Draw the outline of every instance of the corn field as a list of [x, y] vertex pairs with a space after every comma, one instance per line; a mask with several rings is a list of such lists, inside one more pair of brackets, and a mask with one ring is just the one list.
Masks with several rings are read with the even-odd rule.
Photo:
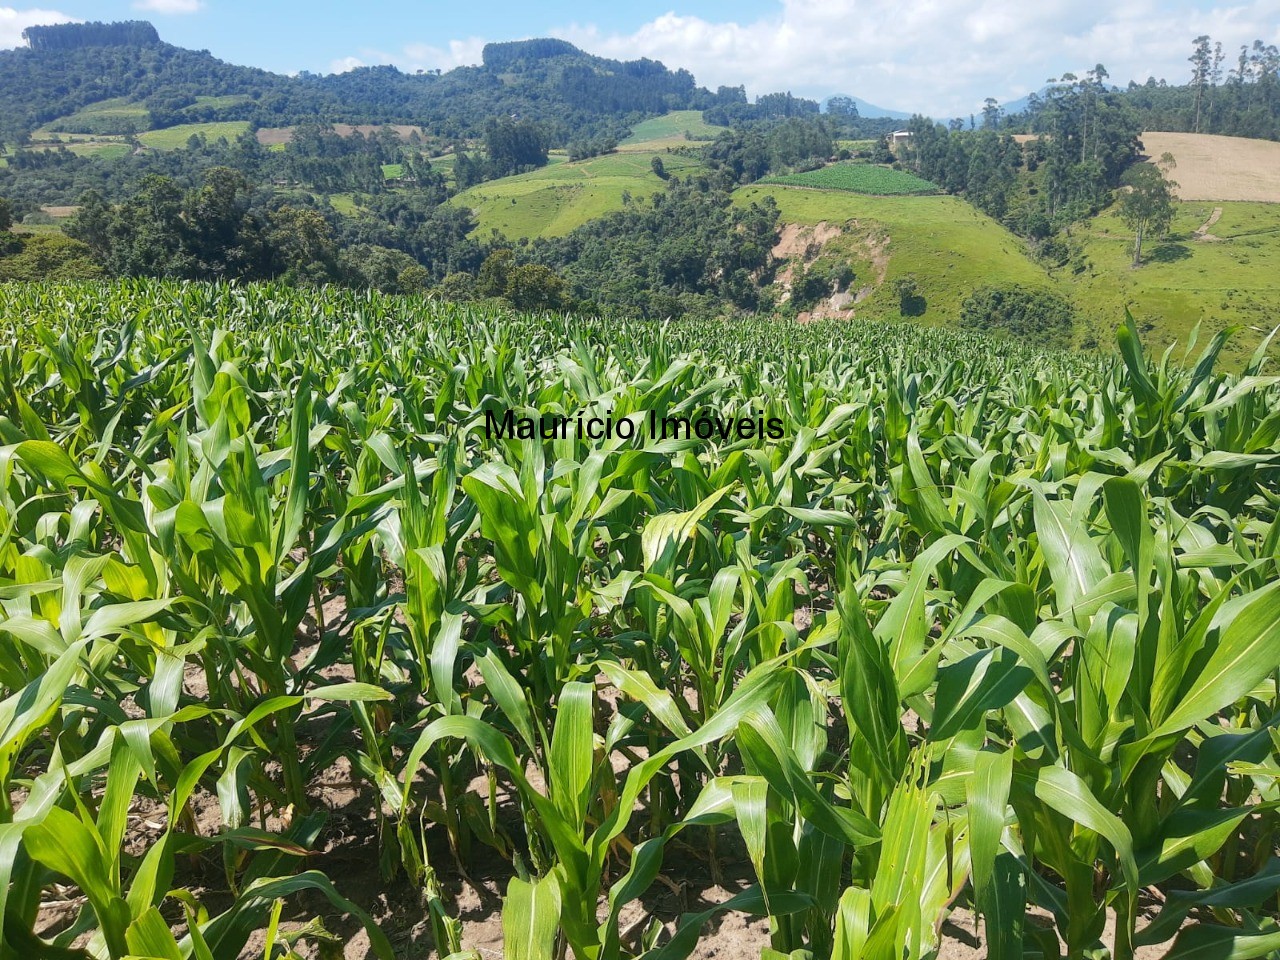
[[[375, 957], [474, 957], [454, 896], [477, 863], [500, 863], [503, 954], [513, 960], [685, 958], [726, 914], [766, 918], [769, 957], [914, 960], [935, 955], [951, 912], [968, 911], [991, 958], [1280, 957], [1280, 522], [1280, 379], [1264, 371], [1265, 344], [1241, 376], [1214, 372], [1224, 333], [1187, 356], [1145, 357], [1131, 322], [1120, 326], [1115, 355], [1070, 355], [906, 325], [644, 322], [513, 315], [349, 292], [124, 282], [116, 285], [0, 287], [0, 957], [218, 959], [340, 955], [343, 944], [322, 923], [343, 916]], [[485, 410], [781, 417], [784, 440], [487, 439]], [[329, 854], [336, 837], [324, 788], [333, 769], [347, 771], [362, 823], [359, 850], [387, 887], [414, 890], [424, 934], [407, 940], [375, 918], [377, 890], [352, 888]], [[667, 915], [650, 907], [695, 864], [723, 879], [729, 895]]]

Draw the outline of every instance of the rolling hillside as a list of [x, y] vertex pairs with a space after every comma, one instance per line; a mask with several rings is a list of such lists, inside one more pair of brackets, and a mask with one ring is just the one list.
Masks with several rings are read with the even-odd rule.
[[678, 110], [641, 122], [633, 127], [631, 134], [619, 144], [619, 151], [657, 150], [680, 146], [701, 140], [710, 140], [728, 128], [706, 123], [700, 110]]
[[660, 156], [668, 174], [686, 175], [701, 168], [697, 162], [689, 158], [646, 150], [612, 154], [572, 163], [556, 156], [548, 166], [532, 172], [481, 184], [459, 194], [450, 203], [471, 208], [478, 219], [477, 233], [486, 235], [494, 228], [510, 239], [562, 236], [592, 219], [622, 208], [626, 193], [639, 199], [664, 189], [664, 182], [652, 171], [652, 156]]
[[688, 71], [670, 70], [656, 61], [625, 62], [593, 56], [562, 40], [538, 39], [486, 44], [480, 66], [460, 67], [439, 75], [428, 72], [405, 73], [392, 66], [365, 67], [339, 74], [289, 77], [222, 62], [203, 51], [192, 51], [164, 43], [150, 23], [108, 26], [65, 24], [39, 28], [48, 41], [35, 47], [0, 51], [0, 132], [9, 140], [58, 120], [69, 132], [121, 133], [193, 122], [250, 120], [268, 128], [322, 118], [359, 124], [396, 122], [422, 124], [440, 133], [477, 135], [491, 117], [512, 115], [561, 127], [565, 133], [615, 131], [628, 118], [656, 116], [673, 107], [686, 109], [718, 103], [717, 95], [698, 87]]
[[1086, 320], [1103, 330], [1112, 326], [1127, 305], [1153, 349], [1161, 349], [1175, 341], [1185, 344], [1197, 321], [1202, 325], [1202, 342], [1207, 335], [1230, 326], [1241, 328], [1224, 353], [1224, 360], [1237, 363], [1247, 357], [1262, 337], [1280, 322], [1280, 205], [1256, 202], [1180, 202], [1168, 236], [1149, 247], [1141, 267], [1131, 268], [1133, 234], [1111, 210], [1086, 223], [1077, 240], [1079, 253], [1058, 274]]
[[836, 259], [846, 260], [854, 269], [854, 299], [839, 308], [842, 312], [851, 309], [860, 317], [895, 319], [901, 316], [893, 281], [911, 276], [916, 281], [926, 306], [919, 320], [937, 325], [957, 322], [960, 304], [973, 289], [990, 282], [1017, 283], [1029, 286], [1055, 286], [1045, 270], [1027, 255], [1021, 241], [996, 222], [961, 200], [950, 196], [884, 197], [861, 195], [845, 191], [790, 187], [783, 185], [754, 185], [735, 192], [735, 202], [747, 204], [771, 197], [778, 206], [784, 223], [818, 230], [809, 236], [817, 240], [822, 252], [806, 258], [813, 246], [787, 247], [785, 230], [783, 249], [774, 253], [823, 268]]
[[[849, 287], [801, 315], [894, 319], [902, 317], [893, 282], [907, 277], [916, 281], [926, 306], [918, 321], [943, 325], [957, 322], [963, 298], [982, 285], [1011, 283], [1054, 289], [1075, 303], [1079, 312], [1077, 341], [1086, 346], [1105, 339], [1129, 308], [1151, 344], [1162, 348], [1176, 339], [1184, 344], [1198, 321], [1204, 334], [1232, 325], [1244, 328], [1224, 355], [1225, 362], [1239, 364], [1279, 319], [1275, 305], [1280, 299], [1280, 205], [1254, 201], [1181, 201], [1169, 236], [1150, 247], [1150, 254], [1136, 271], [1130, 265], [1132, 233], [1111, 210], [1081, 225], [1072, 238], [1073, 257], [1064, 267], [1051, 270], [1030, 256], [1023, 241], [961, 199], [949, 196], [877, 196], [818, 186], [825, 183], [820, 171], [800, 177], [801, 184], [761, 183], [738, 189], [734, 201], [744, 205], [770, 198], [778, 205], [785, 230], [774, 255], [786, 260], [777, 280], [784, 303], [793, 281], [807, 270], [827, 271], [842, 263], [854, 271]], [[699, 168], [690, 158], [663, 152], [682, 131], [700, 132], [705, 126], [695, 112], [676, 112], [641, 124], [619, 153], [570, 164], [557, 156], [542, 170], [479, 185], [450, 201], [472, 208], [479, 222], [477, 235], [496, 229], [510, 239], [562, 236], [588, 221], [622, 207], [624, 193], [643, 198], [664, 188], [650, 166], [652, 155], [660, 156], [668, 173], [685, 175]], [[1183, 155], [1174, 176], [1195, 185], [1182, 191], [1269, 196], [1270, 177], [1280, 178], [1280, 167], [1268, 168], [1256, 160], [1280, 144], [1184, 134], [1146, 134], [1146, 149], [1175, 149]], [[1217, 213], [1217, 220], [1201, 234], [1196, 232]], [[1214, 154], [1218, 141], [1231, 141]]]

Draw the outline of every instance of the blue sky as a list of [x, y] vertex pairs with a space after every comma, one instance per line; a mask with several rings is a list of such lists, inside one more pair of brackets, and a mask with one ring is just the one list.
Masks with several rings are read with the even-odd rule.
[[969, 114], [989, 94], [1007, 102], [1039, 87], [1050, 77], [1104, 63], [1117, 83], [1154, 76], [1183, 81], [1192, 38], [1203, 32], [1223, 41], [1230, 64], [1240, 44], [1259, 38], [1280, 45], [1280, 3], [1275, 0], [733, 0], [675, 0], [587, 5], [559, 0], [534, 4], [518, 0], [474, 0], [468, 3], [417, 3], [406, 0], [365, 0], [361, 3], [276, 0], [40, 0], [37, 4], [0, 0], [0, 46], [16, 46], [22, 27], [34, 22], [144, 18], [154, 22], [167, 42], [210, 51], [223, 59], [284, 72], [333, 72], [364, 64], [393, 63], [404, 69], [443, 68], [477, 62], [484, 41], [555, 35], [571, 40], [591, 52], [622, 58], [645, 56], [691, 70], [703, 85], [745, 84], [752, 95], [780, 89], [815, 97], [843, 91], [890, 108], [927, 111], [938, 117]]

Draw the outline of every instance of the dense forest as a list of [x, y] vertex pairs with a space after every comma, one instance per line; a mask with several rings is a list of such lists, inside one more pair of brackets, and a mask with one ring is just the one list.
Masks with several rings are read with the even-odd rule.
[[[1106, 203], [1126, 167], [1138, 157], [1142, 119], [1124, 94], [1105, 87], [1106, 70], [1099, 64], [1082, 79], [1070, 77], [1051, 87], [1047, 95], [1036, 100], [1019, 126], [1002, 122], [998, 110], [990, 100], [980, 130], [965, 129], [963, 122], [955, 119], [947, 128], [919, 115], [908, 124], [912, 136], [903, 151], [914, 171], [952, 193], [963, 194], [973, 204], [1029, 238], [1042, 239], [1057, 228], [1097, 212]], [[1023, 145], [1012, 135], [1016, 129], [1032, 135]]]

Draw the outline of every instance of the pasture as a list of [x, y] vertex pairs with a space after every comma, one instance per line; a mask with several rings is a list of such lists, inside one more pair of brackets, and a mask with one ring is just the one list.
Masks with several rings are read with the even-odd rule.
[[162, 129], [148, 131], [139, 135], [138, 139], [144, 146], [159, 150], [169, 150], [184, 149], [192, 136], [203, 136], [210, 141], [215, 141], [222, 137], [231, 142], [248, 130], [250, 125], [248, 121], [227, 121], [219, 122], [185, 124]]
[[1043, 287], [1055, 285], [1043, 269], [1028, 255], [1021, 240], [959, 198], [947, 196], [922, 196], [880, 197], [833, 190], [798, 189], [783, 185], [757, 184], [736, 190], [734, 203], [747, 204], [770, 197], [778, 204], [783, 222], [811, 226], [823, 223], [840, 228], [849, 238], [836, 243], [825, 256], [847, 258], [858, 274], [852, 288], [873, 287], [856, 306], [857, 316], [890, 320], [899, 319], [899, 302], [892, 289], [894, 279], [915, 278], [928, 307], [918, 321], [933, 324], [957, 323], [961, 301], [977, 287], [996, 281]]
[[[1099, 331], [1106, 331], [1122, 318], [1125, 307], [1131, 310], [1154, 349], [1176, 342], [1184, 345], [1198, 322], [1205, 335], [1233, 326], [1241, 329], [1224, 350], [1223, 361], [1239, 367], [1261, 338], [1280, 321], [1280, 204], [1199, 201], [1178, 203], [1169, 233], [1148, 243], [1141, 267], [1131, 268], [1133, 232], [1111, 209], [1083, 224], [1073, 242], [1079, 253], [1068, 266], [1056, 271], [1084, 316]], [[1212, 218], [1215, 209], [1222, 213], [1202, 240], [1195, 231]]]
[[[653, 172], [651, 153], [612, 153], [576, 162], [560, 161], [531, 172], [480, 184], [457, 195], [449, 203], [468, 207], [476, 213], [479, 232], [486, 234], [494, 228], [510, 239], [563, 235], [595, 218], [622, 208], [625, 194], [639, 199], [664, 190], [664, 181]], [[697, 161], [683, 156], [660, 154], [668, 174], [683, 176], [702, 168]]]
[[65, 117], [52, 121], [44, 127], [44, 131], [59, 133], [97, 134], [118, 135], [129, 131], [146, 131], [150, 125], [148, 110], [143, 104], [123, 98], [115, 98], [91, 104]]
[[643, 150], [657, 150], [689, 143], [691, 135], [695, 140], [710, 140], [727, 128], [705, 123], [700, 110], [671, 111], [662, 116], [642, 121], [634, 126], [630, 135], [619, 143], [619, 150], [625, 152]]

